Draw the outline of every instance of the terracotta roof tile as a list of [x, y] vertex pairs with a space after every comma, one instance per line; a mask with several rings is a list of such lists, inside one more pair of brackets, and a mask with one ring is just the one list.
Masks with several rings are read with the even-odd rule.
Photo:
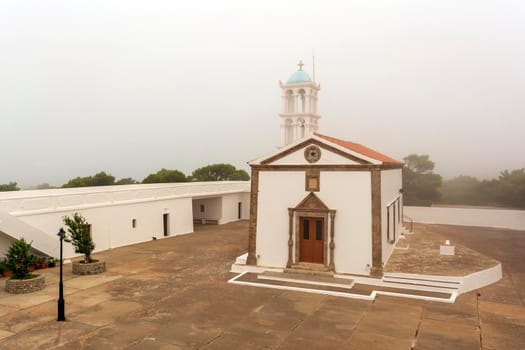
[[387, 156], [374, 150], [360, 144], [355, 143], [338, 139], [320, 134], [315, 132], [315, 135], [332, 143], [336, 144], [349, 150], [360, 154], [373, 159], [386, 163], [402, 164], [403, 162], [397, 160]]

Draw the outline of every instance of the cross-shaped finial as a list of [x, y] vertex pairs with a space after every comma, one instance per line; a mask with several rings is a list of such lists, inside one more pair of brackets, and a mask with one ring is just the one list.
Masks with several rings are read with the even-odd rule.
[[298, 64], [297, 64], [299, 68], [299, 70], [302, 70], [302, 68], [304, 65], [301, 59]]

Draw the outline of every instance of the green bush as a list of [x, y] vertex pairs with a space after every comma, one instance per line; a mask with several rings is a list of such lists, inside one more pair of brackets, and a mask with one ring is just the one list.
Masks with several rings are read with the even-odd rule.
[[26, 279], [31, 277], [31, 274], [29, 272], [29, 267], [33, 258], [33, 256], [30, 252], [32, 242], [26, 242], [24, 238], [19, 239], [11, 244], [9, 248], [6, 257], [7, 257], [6, 266], [13, 272], [12, 279]]
[[85, 257], [84, 262], [89, 263], [92, 261], [91, 254], [95, 247], [95, 245], [90, 235], [87, 230], [89, 224], [83, 216], [75, 212], [72, 217], [66, 216], [63, 219], [64, 224], [67, 226], [67, 234], [64, 240], [74, 246], [75, 253], [84, 254]]
[[59, 261], [59, 259], [58, 258], [50, 257], [47, 262], [48, 267], [52, 267], [56, 266], [57, 261]]

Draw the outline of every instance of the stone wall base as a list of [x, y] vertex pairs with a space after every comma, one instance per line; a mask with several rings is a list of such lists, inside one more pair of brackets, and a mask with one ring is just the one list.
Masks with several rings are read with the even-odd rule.
[[94, 261], [90, 263], [84, 263], [76, 261], [78, 262], [72, 262], [72, 270], [73, 274], [80, 275], [88, 275], [99, 274], [105, 272], [106, 268], [105, 267], [105, 261]]
[[45, 285], [45, 275], [37, 275], [37, 277], [29, 279], [19, 280], [21, 279], [12, 279], [10, 278], [6, 280], [5, 287], [6, 292], [14, 294], [20, 294], [29, 293], [37, 291], [44, 289]]

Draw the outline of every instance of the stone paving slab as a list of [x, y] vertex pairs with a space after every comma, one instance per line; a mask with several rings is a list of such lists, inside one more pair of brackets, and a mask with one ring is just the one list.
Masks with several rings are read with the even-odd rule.
[[15, 333], [3, 330], [0, 330], [0, 339], [1, 339], [14, 335]]
[[525, 232], [436, 225], [415, 226], [416, 231], [422, 229], [446, 236], [456, 242], [502, 262], [504, 278], [494, 285], [459, 296], [454, 304], [448, 304], [381, 296], [373, 302], [288, 291], [232, 285], [226, 281], [235, 275], [229, 273], [230, 264], [246, 250], [248, 223], [244, 221], [220, 226], [203, 226], [192, 234], [133, 245], [95, 254], [95, 258], [107, 261], [108, 273], [97, 276], [72, 276], [68, 265], [64, 269], [66, 284], [66, 322], [56, 322], [57, 268], [45, 270], [50, 276], [44, 293], [27, 295], [21, 299], [0, 291], [0, 349], [68, 349], [178, 349], [390, 349], [444, 349], [521, 350], [525, 348], [525, 328], [522, 312], [524, 306], [525, 262], [523, 258]]
[[74, 288], [80, 290], [89, 288], [103, 284], [113, 281], [122, 277], [121, 275], [113, 275], [109, 273], [104, 273], [99, 275], [88, 275], [71, 279], [63, 283], [66, 289], [70, 288]]
[[464, 276], [493, 267], [499, 263], [499, 261], [453, 241], [451, 242], [455, 247], [455, 255], [451, 256], [444, 255], [440, 255], [440, 245], [444, 245], [446, 239], [450, 240], [451, 236], [440, 234], [431, 229], [422, 226], [413, 234], [407, 235], [396, 243], [396, 247], [401, 248], [408, 247], [408, 249], [394, 249], [384, 268], [384, 272], [448, 276]]
[[458, 350], [467, 349], [480, 349], [480, 331], [478, 327], [473, 325], [452, 323], [452, 322], [427, 319], [422, 319], [415, 344], [415, 349], [421, 350], [426, 349], [432, 350], [439, 349], [454, 349]]

